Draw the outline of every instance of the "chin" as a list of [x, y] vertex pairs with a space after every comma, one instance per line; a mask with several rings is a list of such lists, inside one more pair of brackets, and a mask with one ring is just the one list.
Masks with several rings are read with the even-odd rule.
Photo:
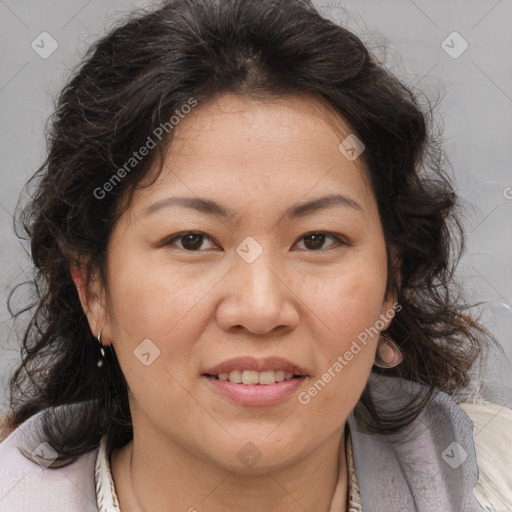
[[265, 434], [241, 437], [233, 439], [226, 443], [216, 443], [216, 451], [212, 454], [211, 443], [204, 453], [215, 465], [231, 472], [248, 475], [261, 475], [266, 473], [283, 469], [300, 459], [304, 449], [299, 440], [294, 441], [293, 437], [286, 436], [282, 439], [270, 439], [268, 435], [271, 429]]

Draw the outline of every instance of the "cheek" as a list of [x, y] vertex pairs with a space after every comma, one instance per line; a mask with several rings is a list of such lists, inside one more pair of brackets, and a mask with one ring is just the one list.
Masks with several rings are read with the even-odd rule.
[[156, 411], [164, 417], [169, 418], [176, 409], [198, 412], [183, 386], [190, 377], [189, 361], [191, 360], [194, 344], [204, 327], [198, 320], [204, 317], [206, 302], [201, 302], [217, 280], [212, 280], [212, 276], [201, 279], [192, 279], [189, 271], [184, 271], [138, 255], [136, 250], [127, 251], [127, 258], [113, 258], [109, 271], [111, 321], [115, 351], [131, 392], [137, 405], [135, 412], [145, 411], [145, 415], [152, 416]]
[[347, 266], [325, 281], [315, 289], [314, 303], [311, 307], [325, 323], [329, 327], [329, 331], [336, 341], [333, 348], [338, 351], [343, 349], [362, 332], [374, 325], [379, 319], [382, 312], [386, 283], [386, 267], [373, 262], [373, 266], [361, 264]]
[[[207, 303], [204, 299], [218, 280], [218, 276], [206, 276], [202, 279], [192, 278], [190, 274], [192, 270], [182, 270], [137, 256], [136, 251], [131, 251], [128, 257], [123, 260], [118, 259], [119, 265], [112, 265], [109, 273], [110, 289], [110, 303], [112, 338], [117, 356], [133, 392], [141, 395], [154, 394], [156, 382], [158, 389], [166, 389], [167, 396], [174, 396], [179, 401], [180, 391], [177, 381], [184, 382], [188, 364], [192, 357], [195, 341], [199, 338], [204, 327], [201, 319], [206, 318]], [[169, 361], [179, 361], [177, 365], [168, 368]], [[129, 379], [128, 375], [132, 376], [133, 386]], [[148, 352], [151, 356], [142, 356]], [[145, 366], [145, 361], [151, 364]]]
[[[344, 422], [357, 403], [364, 389], [373, 365], [377, 338], [372, 328], [380, 318], [385, 282], [368, 274], [354, 272], [330, 281], [328, 286], [317, 289], [315, 315], [326, 320], [325, 324], [317, 321], [316, 343], [317, 373], [312, 375], [306, 388], [297, 397], [304, 413], [310, 418], [315, 418], [314, 426], [321, 424], [325, 429], [331, 431]], [[313, 425], [307, 422], [304, 429], [311, 429], [311, 435], [315, 435]]]
[[167, 263], [159, 257], [150, 258], [133, 250], [127, 252], [128, 256], [117, 265], [112, 264], [109, 276], [111, 283], [111, 310], [115, 315], [115, 319], [133, 336], [153, 337], [160, 340], [186, 318], [209, 292], [218, 280], [218, 275], [203, 274], [193, 265], [185, 267]]
[[348, 264], [312, 290], [311, 301], [307, 303], [313, 313], [313, 317], [321, 320], [312, 320], [317, 327], [315, 332], [318, 373], [312, 377], [309, 389], [303, 398], [310, 408], [310, 412], [321, 414], [323, 410], [330, 409], [330, 404], [339, 404], [338, 419], [342, 419], [354, 407], [362, 392], [366, 383], [374, 361], [377, 338], [376, 324], [380, 319], [386, 282], [386, 268], [379, 259], [372, 259], [372, 267], [364, 263], [364, 257], [353, 259], [353, 265]]

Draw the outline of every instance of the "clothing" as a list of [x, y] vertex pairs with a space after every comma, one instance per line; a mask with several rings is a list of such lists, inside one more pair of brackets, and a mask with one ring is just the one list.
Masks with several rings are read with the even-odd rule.
[[347, 436], [346, 451], [347, 458], [348, 482], [349, 504], [347, 512], [362, 512], [362, 506], [359, 486], [353, 458], [352, 445], [350, 434]]
[[[429, 406], [403, 435], [396, 437], [367, 434], [352, 412], [347, 422], [350, 435], [346, 449], [349, 472], [349, 493], [353, 495], [349, 512], [437, 512], [512, 511], [512, 465], [510, 461], [512, 450], [512, 410], [482, 400], [478, 403], [457, 405], [446, 393], [439, 393]], [[23, 456], [18, 448], [23, 447], [30, 452], [40, 445], [42, 439], [33, 435], [42, 413], [38, 413], [19, 427], [0, 444], [0, 512], [115, 512], [118, 505], [103, 438], [98, 448], [79, 457], [73, 464], [56, 469], [41, 467]], [[329, 512], [343, 511], [346, 498], [337, 484]], [[398, 379], [387, 378], [377, 382], [379, 391], [387, 396]], [[449, 449], [451, 438], [464, 450]]]

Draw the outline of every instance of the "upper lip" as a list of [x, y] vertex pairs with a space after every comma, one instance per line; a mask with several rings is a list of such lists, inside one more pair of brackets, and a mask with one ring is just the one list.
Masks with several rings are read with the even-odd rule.
[[221, 373], [229, 373], [236, 370], [249, 370], [261, 372], [275, 370], [283, 370], [286, 372], [292, 373], [295, 375], [308, 375], [308, 373], [305, 369], [294, 363], [280, 357], [255, 358], [251, 356], [242, 356], [227, 360], [208, 369], [202, 375], [217, 375]]

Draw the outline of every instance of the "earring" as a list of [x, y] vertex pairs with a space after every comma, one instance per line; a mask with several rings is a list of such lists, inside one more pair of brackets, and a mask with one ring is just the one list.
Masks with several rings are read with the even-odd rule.
[[374, 365], [381, 368], [392, 368], [400, 364], [403, 360], [404, 356], [402, 351], [392, 339], [388, 335], [381, 334], [379, 340]]
[[102, 358], [98, 360], [97, 365], [98, 367], [102, 367], [104, 363], [105, 359], [105, 352], [103, 346], [101, 342], [101, 331], [100, 331], [97, 336], [97, 338], [101, 348], [100, 349], [101, 354]]

